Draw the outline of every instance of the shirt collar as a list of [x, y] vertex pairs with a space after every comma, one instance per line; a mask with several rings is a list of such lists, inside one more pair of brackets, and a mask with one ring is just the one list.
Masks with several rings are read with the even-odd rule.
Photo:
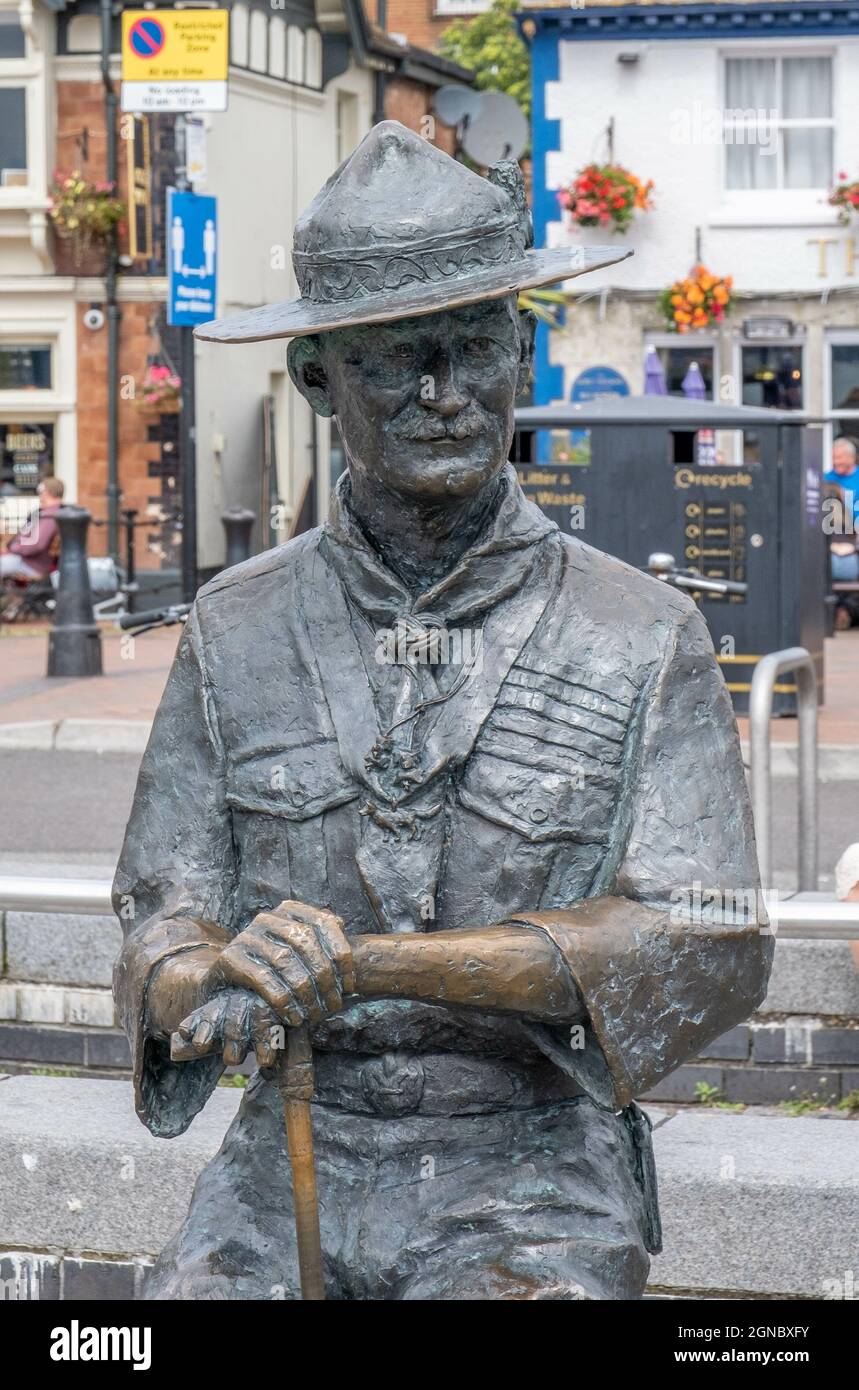
[[415, 598], [370, 546], [351, 507], [351, 484], [347, 473], [342, 476], [334, 491], [324, 537], [324, 549], [351, 598], [370, 621], [377, 625], [392, 624], [399, 615], [432, 613], [452, 623], [478, 616], [518, 590], [531, 572], [538, 544], [557, 532], [557, 526], [523, 495], [514, 467], [508, 463], [501, 474], [499, 502], [476, 540], [446, 576]]

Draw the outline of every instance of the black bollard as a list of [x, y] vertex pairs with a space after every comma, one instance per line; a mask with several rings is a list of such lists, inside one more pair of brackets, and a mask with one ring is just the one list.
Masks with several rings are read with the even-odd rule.
[[86, 543], [91, 514], [86, 508], [68, 505], [55, 512], [61, 542], [58, 594], [53, 626], [50, 634], [47, 675], [51, 677], [82, 677], [102, 674], [101, 634], [95, 622], [87, 563]]
[[242, 507], [235, 506], [226, 510], [221, 517], [226, 536], [226, 554], [225, 567], [229, 568], [250, 558], [251, 531], [257, 515], [252, 511]]

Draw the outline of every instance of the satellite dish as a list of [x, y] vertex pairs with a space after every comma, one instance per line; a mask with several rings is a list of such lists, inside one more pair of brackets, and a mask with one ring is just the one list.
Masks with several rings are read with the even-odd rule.
[[444, 124], [456, 127], [467, 117], [471, 118], [476, 116], [481, 107], [482, 93], [460, 84], [449, 84], [437, 90], [434, 100], [434, 109], [436, 114]]
[[463, 150], [475, 164], [488, 168], [504, 159], [518, 160], [527, 147], [529, 132], [527, 119], [515, 101], [507, 95], [497, 92], [480, 93], [480, 104], [476, 115], [469, 115], [461, 139]]

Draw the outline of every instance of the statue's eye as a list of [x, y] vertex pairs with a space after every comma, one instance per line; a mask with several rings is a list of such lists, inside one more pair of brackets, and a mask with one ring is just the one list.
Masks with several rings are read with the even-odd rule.
[[491, 340], [485, 336], [477, 336], [468, 340], [465, 344], [465, 352], [468, 356], [475, 357], [481, 357], [486, 355], [491, 349]]

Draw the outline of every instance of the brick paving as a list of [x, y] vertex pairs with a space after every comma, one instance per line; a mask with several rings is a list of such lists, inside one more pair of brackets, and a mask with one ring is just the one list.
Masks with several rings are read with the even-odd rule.
[[[36, 631], [30, 627], [0, 629], [0, 724], [29, 721], [77, 718], [98, 719], [151, 720], [160, 698], [181, 629], [156, 630], [135, 639], [131, 647], [127, 635], [108, 630], [103, 633], [104, 677], [83, 680], [46, 678], [47, 629]], [[828, 745], [859, 745], [859, 627], [825, 642], [826, 702], [819, 712], [819, 742]], [[773, 742], [787, 744], [796, 743], [797, 727], [795, 718], [773, 719]], [[748, 722], [744, 717], [738, 721], [742, 739], [748, 738]]]
[[129, 635], [110, 630], [103, 632], [103, 676], [83, 679], [47, 677], [47, 629], [37, 632], [28, 626], [0, 629], [0, 724], [64, 719], [151, 720], [157, 707], [182, 628], [157, 629], [129, 641]]

